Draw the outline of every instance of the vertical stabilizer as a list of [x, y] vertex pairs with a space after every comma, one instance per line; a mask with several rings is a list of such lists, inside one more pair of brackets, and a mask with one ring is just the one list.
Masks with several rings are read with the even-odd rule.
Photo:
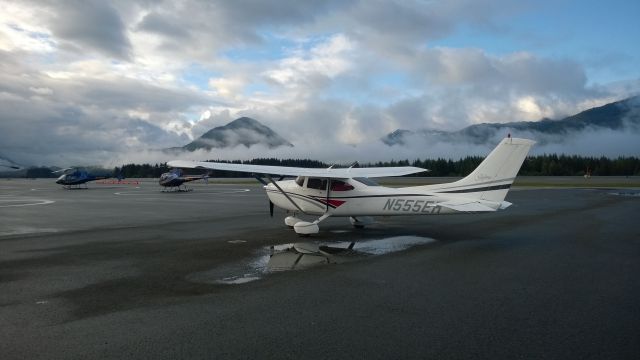
[[444, 193], [453, 195], [458, 193], [461, 197], [498, 202], [502, 202], [522, 165], [530, 149], [535, 142], [527, 139], [513, 138], [509, 137], [502, 140], [498, 145], [482, 162], [473, 172], [466, 177], [458, 181], [452, 183], [428, 186], [423, 187], [424, 189], [439, 193]]

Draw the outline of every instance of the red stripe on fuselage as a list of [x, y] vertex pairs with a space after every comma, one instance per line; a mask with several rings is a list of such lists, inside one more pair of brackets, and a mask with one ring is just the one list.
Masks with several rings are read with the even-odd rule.
[[314, 197], [314, 199], [326, 205], [328, 204], [330, 206], [334, 208], [336, 208], [344, 204], [346, 201], [341, 200], [333, 199], [320, 198]]

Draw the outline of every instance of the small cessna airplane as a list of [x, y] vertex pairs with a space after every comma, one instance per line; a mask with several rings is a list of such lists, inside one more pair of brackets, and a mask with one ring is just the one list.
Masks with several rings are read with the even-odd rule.
[[198, 176], [183, 176], [181, 169], [175, 168], [170, 171], [162, 174], [161, 175], [159, 181], [159, 185], [165, 188], [168, 188], [168, 192], [177, 189], [174, 191], [190, 191], [192, 190], [187, 188], [182, 184], [189, 182], [199, 180], [205, 180], [205, 182], [208, 180], [209, 174], [206, 174]]
[[[509, 135], [493, 150], [473, 172], [463, 179], [451, 183], [397, 188], [381, 187], [370, 178], [399, 176], [422, 172], [427, 170], [415, 167], [333, 168], [322, 169], [202, 162], [175, 160], [167, 163], [171, 167], [234, 171], [252, 173], [262, 182], [269, 198], [272, 216], [274, 205], [292, 212], [293, 216], [285, 217], [285, 224], [291, 227], [301, 236], [319, 233], [319, 223], [329, 217], [349, 217], [352, 225], [359, 228], [374, 222], [371, 216], [419, 215], [435, 215], [492, 212], [508, 208], [512, 204], [504, 200], [534, 141], [525, 139], [513, 138]], [[300, 214], [320, 216], [313, 222], [303, 221], [296, 216]], [[295, 180], [273, 180], [272, 175], [297, 176]], [[263, 180], [261, 176], [265, 176], [269, 183]]]
[[88, 188], [87, 187], [86, 183], [92, 181], [107, 179], [113, 177], [117, 177], [120, 181], [123, 177], [119, 174], [116, 176], [98, 176], [91, 174], [85, 170], [83, 170], [76, 168], [67, 168], [52, 172], [53, 173], [57, 173], [64, 172], [56, 181], [57, 184], [63, 185], [64, 188], [68, 189], [72, 189], [73, 186], [77, 186], [73, 189], [81, 189], [80, 185], [85, 185], [84, 188]]

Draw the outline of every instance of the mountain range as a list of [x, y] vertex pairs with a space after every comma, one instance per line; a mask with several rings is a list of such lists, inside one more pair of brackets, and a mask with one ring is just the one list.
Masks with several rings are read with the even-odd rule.
[[200, 149], [209, 150], [213, 148], [229, 148], [242, 145], [248, 148], [254, 145], [261, 144], [266, 146], [271, 149], [282, 146], [293, 147], [293, 145], [271, 129], [254, 119], [247, 117], [241, 117], [223, 126], [215, 127], [190, 143], [182, 147], [183, 150], [194, 151]]
[[451, 142], [455, 141], [468, 142], [476, 144], [485, 144], [498, 135], [503, 137], [510, 133], [516, 136], [529, 136], [536, 139], [541, 145], [550, 142], [560, 141], [563, 136], [589, 130], [610, 130], [619, 131], [627, 129], [633, 131], [640, 132], [640, 96], [636, 96], [624, 100], [607, 104], [603, 106], [592, 108], [574, 115], [559, 120], [545, 119], [534, 122], [487, 123], [472, 125], [457, 131], [446, 131], [427, 129], [410, 130], [406, 129], [398, 129], [379, 139], [388, 146], [406, 145], [408, 141], [421, 141], [421, 137], [426, 141]]

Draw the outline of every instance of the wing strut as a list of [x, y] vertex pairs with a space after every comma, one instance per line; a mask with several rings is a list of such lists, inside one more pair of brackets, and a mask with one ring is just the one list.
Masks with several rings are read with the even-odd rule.
[[280, 187], [272, 178], [269, 174], [265, 174], [265, 175], [270, 182], [290, 201], [299, 211], [305, 214], [306, 214], [306, 212], [300, 208], [298, 204], [293, 201], [288, 195], [287, 193], [283, 191]]

